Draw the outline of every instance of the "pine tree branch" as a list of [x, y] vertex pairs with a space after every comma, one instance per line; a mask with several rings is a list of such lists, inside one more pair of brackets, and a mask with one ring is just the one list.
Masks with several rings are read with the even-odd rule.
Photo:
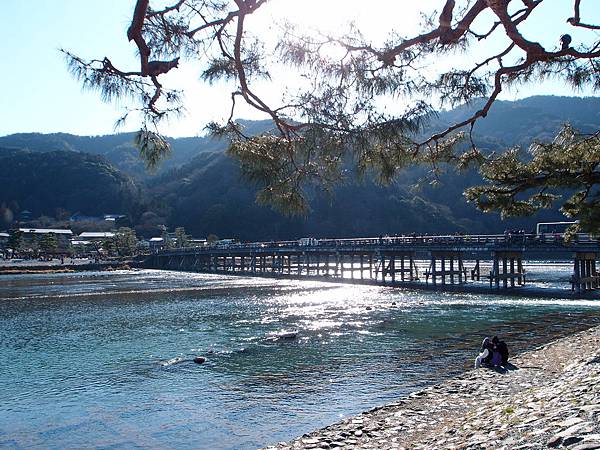
[[581, 22], [580, 11], [580, 6], [581, 0], [574, 0], [574, 16], [566, 20], [573, 26], [585, 28], [595, 30], [600, 30], [600, 25], [585, 24]]

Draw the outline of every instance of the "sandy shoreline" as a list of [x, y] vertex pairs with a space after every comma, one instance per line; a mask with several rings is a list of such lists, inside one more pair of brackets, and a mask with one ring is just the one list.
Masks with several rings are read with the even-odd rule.
[[488, 369], [470, 370], [459, 376], [414, 393], [394, 403], [379, 407], [305, 435], [289, 442], [272, 445], [269, 449], [355, 448], [360, 449], [503, 449], [507, 450], [555, 448], [581, 450], [600, 449], [600, 325], [588, 330], [576, 333], [511, 358], [513, 369], [501, 373]]

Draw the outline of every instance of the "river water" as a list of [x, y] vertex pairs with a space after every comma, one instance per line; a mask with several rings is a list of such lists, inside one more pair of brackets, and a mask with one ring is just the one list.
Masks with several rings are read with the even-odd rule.
[[[148, 271], [2, 276], [0, 283], [0, 448], [195, 448], [228, 449], [255, 448], [291, 438], [386, 402], [470, 368], [482, 338], [487, 334], [500, 334], [514, 351], [522, 351], [569, 332], [600, 323], [600, 302], [580, 300], [534, 299], [484, 295], [421, 292], [390, 288], [181, 273]], [[199, 354], [208, 358], [205, 364], [197, 365], [191, 359]], [[277, 338], [287, 332], [298, 332], [294, 339]], [[559, 265], [538, 271], [545, 274], [561, 269]]]

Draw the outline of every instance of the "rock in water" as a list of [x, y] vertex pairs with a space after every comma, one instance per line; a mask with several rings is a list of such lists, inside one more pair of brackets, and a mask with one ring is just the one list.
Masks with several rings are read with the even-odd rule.
[[161, 363], [162, 367], [166, 367], [181, 363], [185, 361], [184, 358], [180, 357], [177, 357], [173, 358]]
[[201, 356], [198, 356], [194, 358], [193, 361], [198, 364], [202, 364], [202, 363], [206, 362], [206, 358]]
[[277, 338], [280, 339], [294, 339], [297, 337], [298, 333], [298, 331], [285, 331], [287, 332], [282, 332], [277, 335]]

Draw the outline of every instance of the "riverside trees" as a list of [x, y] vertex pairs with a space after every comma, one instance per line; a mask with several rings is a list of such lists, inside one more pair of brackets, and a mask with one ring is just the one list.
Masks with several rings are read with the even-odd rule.
[[[283, 25], [273, 52], [268, 37], [252, 29], [250, 18], [278, 0], [180, 0], [167, 7], [153, 9], [147, 0], [137, 0], [126, 38], [137, 46], [139, 63], [135, 69], [116, 67], [108, 57], [88, 61], [65, 51], [72, 73], [88, 88], [97, 89], [105, 100], [131, 96], [137, 100], [143, 123], [137, 141], [141, 154], [151, 168], [170, 151], [159, 131], [160, 121], [183, 110], [179, 91], [165, 88], [160, 81], [186, 59], [197, 60], [206, 81], [230, 80], [233, 85], [231, 114], [225, 124], [210, 124], [211, 132], [232, 138], [229, 153], [239, 160], [244, 173], [262, 186], [256, 198], [288, 212], [306, 210], [305, 187], [315, 183], [327, 189], [343, 179], [349, 160], [360, 174], [373, 173], [383, 182], [389, 182], [404, 168], [417, 163], [429, 166], [433, 173], [448, 162], [463, 168], [473, 162], [483, 163], [482, 175], [490, 183], [470, 190], [467, 197], [486, 210], [498, 210], [507, 215], [529, 213], [552, 203], [548, 187], [567, 187], [576, 193], [563, 203], [563, 211], [577, 218], [597, 215], [596, 178], [598, 136], [579, 136], [572, 130], [565, 130], [552, 145], [569, 150], [567, 159], [552, 151], [541, 159], [521, 158], [514, 151], [507, 156], [484, 155], [474, 144], [471, 133], [477, 121], [485, 117], [502, 91], [509, 87], [551, 78], [575, 88], [600, 89], [600, 26], [587, 19], [593, 5], [591, 1], [573, 0], [566, 15], [549, 24], [544, 9], [550, 7], [550, 0], [435, 0], [436, 11], [424, 11], [422, 32], [404, 36], [401, 29], [391, 29], [387, 39], [376, 42], [352, 26], [348, 32], [335, 35], [316, 33], [308, 35], [290, 25]], [[292, 69], [304, 80], [296, 94], [287, 93], [277, 105], [262, 97], [255, 88], [260, 79], [268, 79], [273, 68], [282, 65]], [[452, 106], [484, 97], [483, 106], [469, 117], [424, 135], [423, 126], [439, 107]], [[237, 103], [241, 101], [263, 113], [275, 124], [272, 132], [248, 137], [234, 119]], [[585, 162], [584, 166], [572, 166], [574, 156]], [[594, 229], [593, 220], [581, 221], [588, 230]], [[468, 58], [452, 59], [457, 52], [463, 52]], [[506, 167], [520, 168], [507, 174]]]

